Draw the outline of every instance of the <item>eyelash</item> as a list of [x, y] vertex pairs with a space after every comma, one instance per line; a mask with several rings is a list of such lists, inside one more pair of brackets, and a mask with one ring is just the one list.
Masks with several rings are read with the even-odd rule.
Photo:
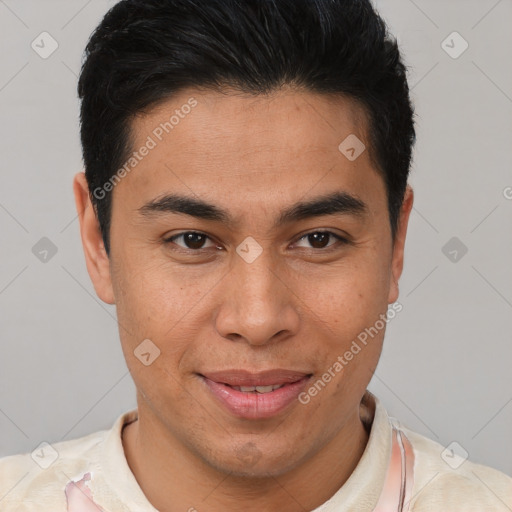
[[[347, 245], [351, 243], [349, 240], [331, 231], [315, 230], [302, 235], [295, 243], [299, 242], [310, 235], [315, 234], [326, 234], [330, 235], [338, 241], [338, 244], [332, 244], [320, 249], [313, 248], [310, 250], [317, 252], [328, 252], [338, 245]], [[165, 244], [174, 244], [174, 240], [175, 240], [188, 234], [194, 234], [203, 236], [210, 240], [212, 239], [203, 232], [195, 231], [186, 231], [174, 235], [163, 240]], [[199, 254], [211, 248], [192, 249], [178, 246], [181, 251], [190, 253], [190, 252]]]

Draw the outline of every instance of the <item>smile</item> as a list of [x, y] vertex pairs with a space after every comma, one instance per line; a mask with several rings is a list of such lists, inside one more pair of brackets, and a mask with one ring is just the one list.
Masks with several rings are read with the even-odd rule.
[[209, 396], [226, 411], [237, 417], [247, 419], [267, 419], [275, 416], [292, 406], [293, 402], [298, 402], [298, 396], [305, 388], [312, 375], [313, 374], [286, 370], [273, 370], [257, 373], [235, 370], [199, 374], [200, 379], [206, 384], [206, 389]]

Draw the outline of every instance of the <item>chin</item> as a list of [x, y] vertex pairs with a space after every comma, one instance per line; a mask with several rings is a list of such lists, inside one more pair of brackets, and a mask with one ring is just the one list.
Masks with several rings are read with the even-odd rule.
[[278, 477], [292, 470], [299, 462], [296, 450], [286, 453], [277, 454], [275, 449], [269, 449], [270, 453], [261, 453], [254, 444], [248, 443], [236, 451], [234, 458], [232, 452], [225, 458], [218, 458], [214, 460], [209, 460], [206, 462], [216, 470], [236, 478], [264, 479], [274, 477]]
[[293, 465], [280, 467], [272, 463], [264, 464], [258, 464], [257, 466], [253, 467], [241, 465], [238, 461], [232, 461], [230, 466], [229, 462], [225, 465], [215, 467], [216, 470], [230, 476], [230, 478], [237, 478], [243, 480], [247, 479], [256, 480], [260, 479], [261, 480], [272, 478], [276, 478], [286, 474], [289, 470], [293, 468]]

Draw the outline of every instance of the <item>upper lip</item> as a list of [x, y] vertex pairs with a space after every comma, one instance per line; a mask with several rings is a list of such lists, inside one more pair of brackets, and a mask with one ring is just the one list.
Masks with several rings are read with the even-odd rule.
[[258, 386], [279, 385], [296, 382], [311, 374], [305, 372], [281, 369], [275, 369], [258, 372], [250, 372], [246, 370], [234, 369], [227, 370], [201, 373], [199, 374], [214, 382], [226, 384], [232, 386]]

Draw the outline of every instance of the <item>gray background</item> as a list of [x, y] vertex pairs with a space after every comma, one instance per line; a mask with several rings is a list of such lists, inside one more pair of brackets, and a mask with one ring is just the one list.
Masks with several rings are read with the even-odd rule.
[[[410, 71], [410, 82], [417, 111], [418, 142], [410, 182], [417, 196], [411, 217], [404, 273], [400, 283], [402, 311], [388, 326], [384, 352], [370, 388], [402, 423], [444, 445], [457, 441], [474, 461], [490, 465], [512, 475], [512, 321], [512, 199], [512, 149], [512, 65], [512, 0], [381, 0], [376, 3], [402, 45]], [[90, 33], [114, 1], [99, 0], [0, 0], [0, 37], [2, 52], [0, 75], [0, 228], [1, 236], [0, 253], [0, 456], [33, 450], [42, 440], [53, 443], [110, 427], [119, 414], [136, 406], [135, 391], [121, 352], [114, 308], [101, 302], [94, 293], [84, 262], [72, 193], [72, 178], [81, 168], [76, 87], [82, 52]], [[48, 31], [60, 46], [48, 59], [42, 59], [30, 46], [43, 31]], [[443, 49], [442, 42], [455, 30], [469, 43], [469, 48], [455, 60]], [[44, 264], [31, 250], [42, 237], [48, 237], [59, 251]], [[462, 49], [460, 38], [446, 40], [452, 53]], [[457, 237], [456, 246], [442, 250], [452, 237]], [[462, 243], [469, 250], [462, 258]]]

